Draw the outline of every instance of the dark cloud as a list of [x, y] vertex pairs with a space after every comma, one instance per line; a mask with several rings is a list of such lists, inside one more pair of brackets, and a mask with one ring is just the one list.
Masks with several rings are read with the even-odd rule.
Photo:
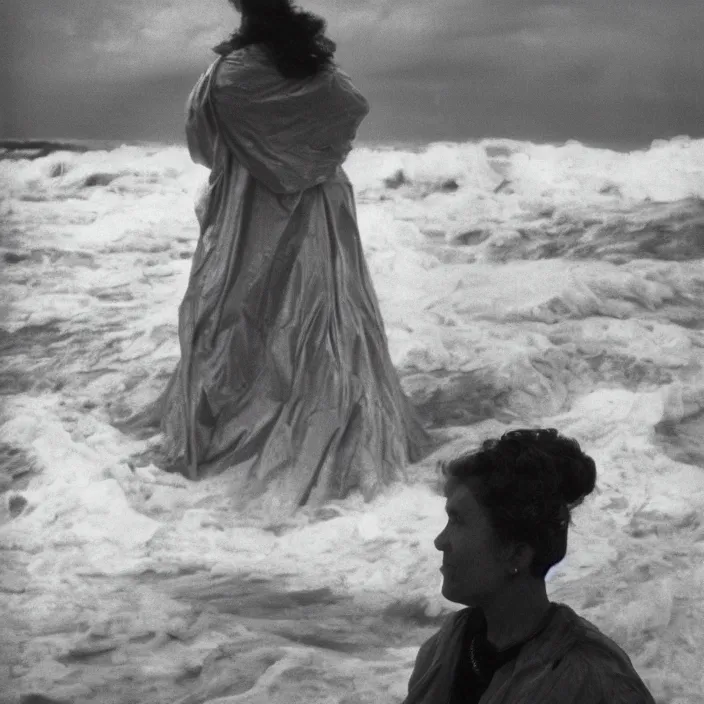
[[[338, 60], [372, 100], [373, 111], [359, 135], [381, 139], [461, 138], [502, 135], [540, 139], [576, 138], [620, 142], [682, 134], [702, 135], [704, 113], [704, 8], [700, 0], [631, 0], [627, 3], [599, 0], [440, 0], [433, 2], [408, 0], [312, 0], [301, 4], [327, 18], [330, 35], [338, 42]], [[10, 98], [2, 129], [7, 133], [126, 138], [181, 138], [182, 105], [196, 76], [212, 58], [209, 48], [232, 29], [237, 19], [225, 0], [127, 0], [105, 3], [90, 0], [5, 0], [4, 7], [12, 17], [0, 90]]]

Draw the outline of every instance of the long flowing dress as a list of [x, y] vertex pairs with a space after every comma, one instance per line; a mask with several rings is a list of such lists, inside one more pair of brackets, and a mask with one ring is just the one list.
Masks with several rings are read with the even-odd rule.
[[186, 130], [191, 159], [211, 169], [208, 186], [195, 209], [201, 229], [187, 289], [179, 310], [180, 361], [160, 402], [168, 461], [193, 479], [229, 470], [239, 481], [237, 492], [243, 500], [269, 495], [283, 511], [346, 496], [356, 488], [369, 500], [382, 487], [404, 475], [404, 465], [422, 457], [433, 445], [403, 391], [389, 355], [381, 314], [361, 246], [352, 186], [341, 166], [351, 149], [359, 125], [368, 112], [368, 103], [335, 65], [303, 80], [282, 78], [260, 46], [250, 46], [215, 61], [199, 79], [188, 100]]

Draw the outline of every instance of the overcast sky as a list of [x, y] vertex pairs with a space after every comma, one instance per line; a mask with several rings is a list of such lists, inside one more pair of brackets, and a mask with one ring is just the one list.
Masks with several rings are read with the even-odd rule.
[[[328, 19], [328, 35], [338, 43], [337, 59], [372, 103], [372, 111], [359, 132], [360, 139], [406, 141], [508, 137], [546, 141], [578, 140], [616, 146], [635, 146], [678, 135], [704, 136], [704, 0], [346, 0], [311, 0], [300, 4]], [[2, 136], [183, 141], [183, 105], [193, 82], [215, 56], [209, 49], [235, 27], [239, 19], [224, 0], [0, 0], [0, 32], [0, 130]]]

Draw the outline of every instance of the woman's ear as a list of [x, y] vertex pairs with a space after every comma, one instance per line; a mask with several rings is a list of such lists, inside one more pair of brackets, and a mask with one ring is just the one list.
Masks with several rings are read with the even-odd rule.
[[505, 546], [502, 557], [506, 563], [508, 574], [515, 574], [517, 569], [519, 573], [527, 574], [535, 556], [535, 549], [527, 543], [521, 542]]

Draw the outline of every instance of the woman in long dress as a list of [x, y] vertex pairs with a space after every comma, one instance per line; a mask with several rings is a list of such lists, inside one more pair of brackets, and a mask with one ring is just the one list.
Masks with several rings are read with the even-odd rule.
[[215, 50], [220, 56], [200, 78], [188, 99], [187, 142], [193, 160], [211, 169], [208, 187], [196, 208], [201, 231], [185, 296], [178, 312], [181, 359], [162, 399], [162, 426], [170, 465], [193, 479], [230, 469], [243, 501], [268, 494], [282, 510], [346, 496], [356, 488], [367, 498], [403, 474], [403, 466], [422, 457], [433, 444], [404, 394], [389, 355], [381, 314], [361, 247], [352, 186], [341, 166], [351, 149], [359, 125], [368, 112], [368, 103], [332, 61], [335, 45], [323, 35], [324, 20], [291, 6], [290, 0], [235, 0], [234, 5], [243, 14], [240, 30]]

